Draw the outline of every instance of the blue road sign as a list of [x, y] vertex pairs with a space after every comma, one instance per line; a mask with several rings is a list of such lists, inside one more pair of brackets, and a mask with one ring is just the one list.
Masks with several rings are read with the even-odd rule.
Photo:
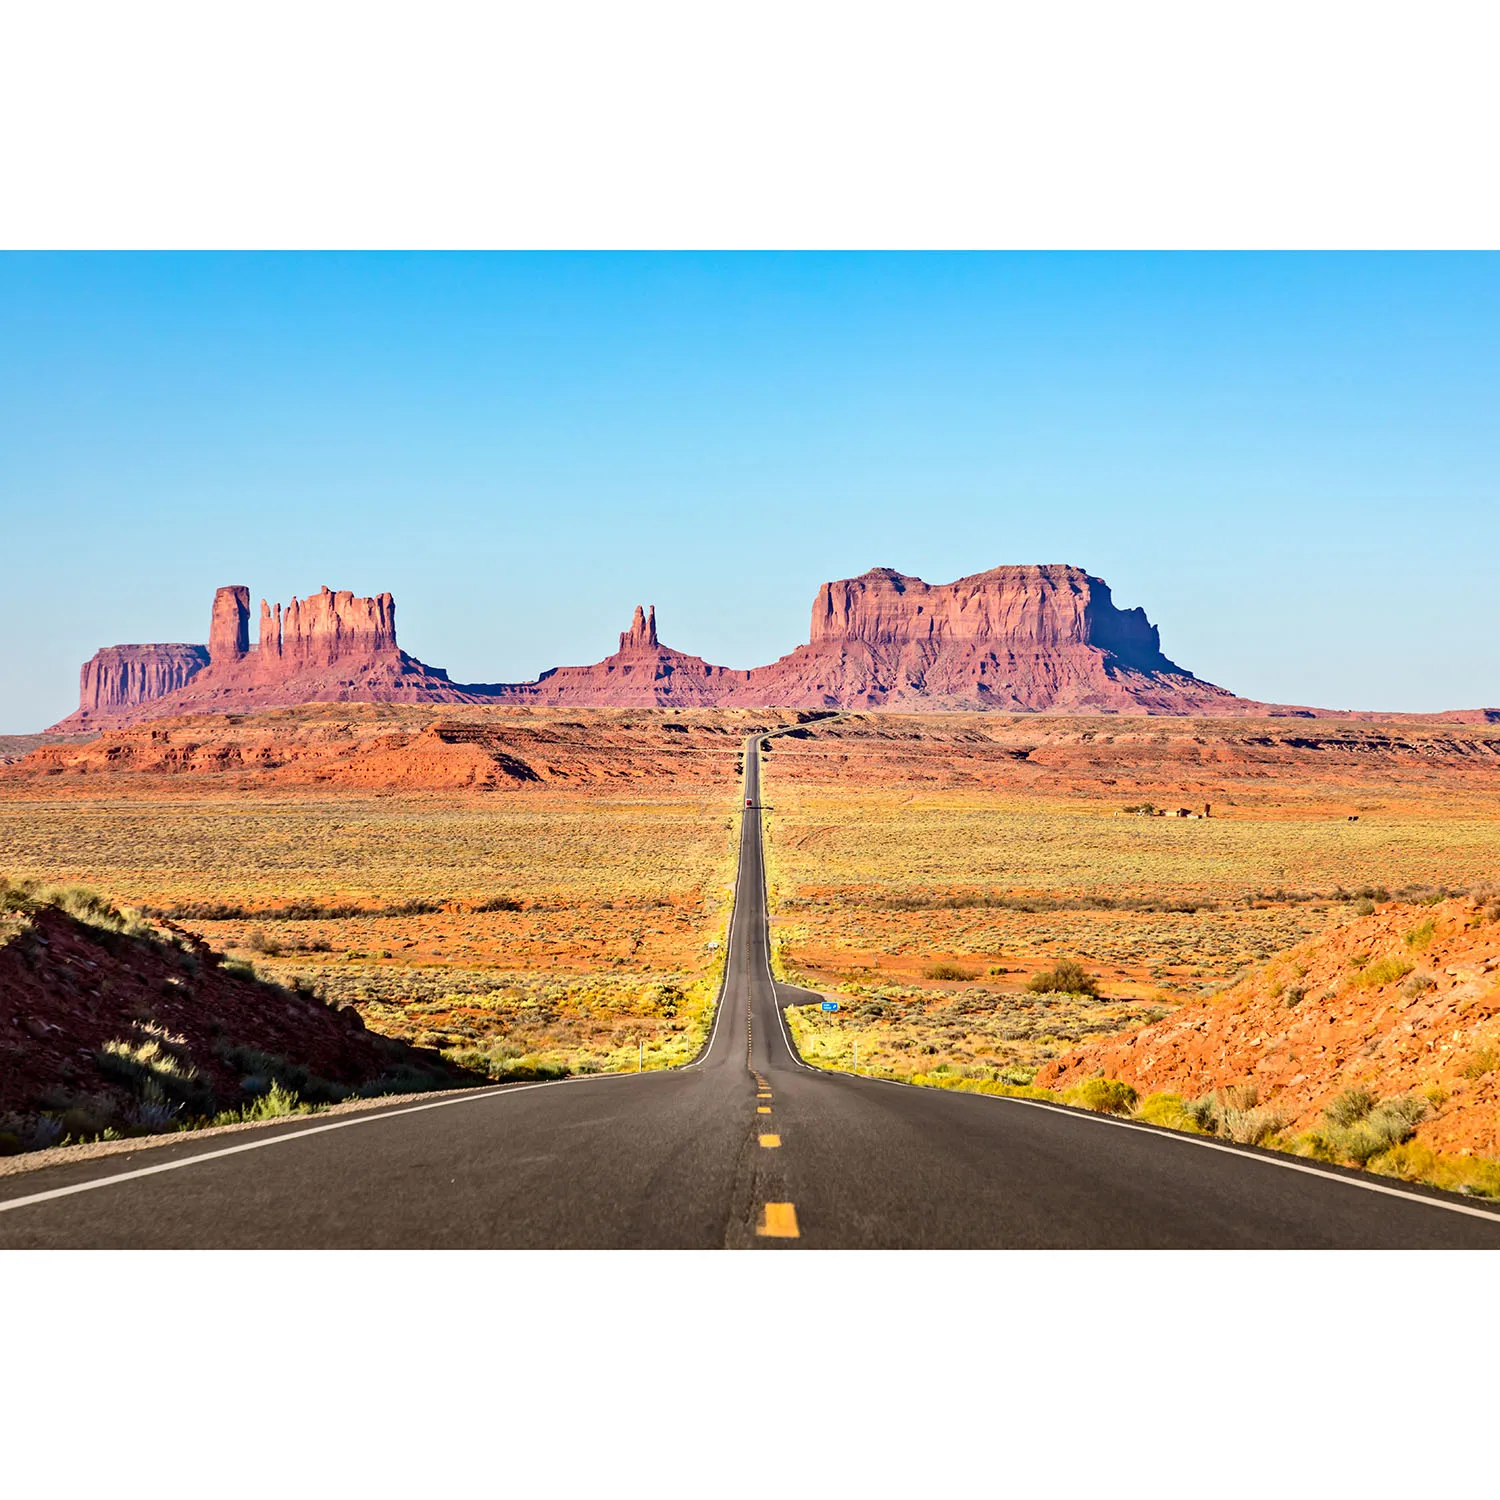
[[827, 1012], [836, 1012], [840, 1008], [838, 1002], [829, 1000], [824, 1000], [820, 1006], [820, 1010]]

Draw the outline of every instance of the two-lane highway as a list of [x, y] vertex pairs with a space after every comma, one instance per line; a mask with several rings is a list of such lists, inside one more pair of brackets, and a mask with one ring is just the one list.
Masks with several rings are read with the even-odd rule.
[[[759, 811], [746, 812], [722, 999], [708, 1047], [685, 1070], [501, 1087], [334, 1117], [313, 1116], [0, 1178], [0, 1247], [1500, 1247], [1500, 1212], [1487, 1206], [1358, 1174], [1045, 1104], [916, 1088], [809, 1069], [794, 1055], [781, 1007], [810, 998], [771, 979]], [[759, 805], [759, 740], [746, 746], [745, 798]]]

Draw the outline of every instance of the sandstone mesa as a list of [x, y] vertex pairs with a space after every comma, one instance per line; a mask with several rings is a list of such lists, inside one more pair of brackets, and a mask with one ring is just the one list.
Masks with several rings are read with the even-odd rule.
[[[1008, 565], [937, 586], [885, 567], [822, 585], [814, 602], [808, 642], [771, 664], [746, 670], [718, 666], [660, 643], [654, 608], [636, 611], [615, 652], [594, 665], [555, 667], [524, 683], [461, 684], [399, 649], [393, 596], [362, 597], [326, 588], [287, 605], [261, 600], [257, 639], [250, 641], [250, 594], [246, 586], [223, 586], [214, 598], [207, 645], [167, 643], [104, 647], [81, 668], [79, 709], [47, 732], [74, 733], [199, 712], [241, 712], [319, 702], [366, 702], [679, 708], [704, 707], [821, 709], [923, 708], [1100, 714], [1353, 716], [1343, 712], [1271, 705], [1241, 698], [1184, 670], [1162, 652], [1158, 631], [1141, 608], [1120, 609], [1105, 582], [1072, 565]], [[1440, 715], [1364, 715], [1360, 717], [1500, 720], [1498, 710], [1469, 710]]]

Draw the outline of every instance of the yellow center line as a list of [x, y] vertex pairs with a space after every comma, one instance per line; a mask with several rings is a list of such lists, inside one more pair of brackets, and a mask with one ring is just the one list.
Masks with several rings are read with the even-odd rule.
[[797, 1221], [795, 1206], [791, 1203], [766, 1203], [764, 1208], [761, 1220], [756, 1229], [757, 1236], [768, 1237], [799, 1238], [800, 1232]]
[[778, 1148], [782, 1142], [779, 1134], [759, 1134], [759, 1145], [763, 1148]]
[[757, 1111], [758, 1114], [769, 1114], [772, 1112], [769, 1106], [758, 1106]]

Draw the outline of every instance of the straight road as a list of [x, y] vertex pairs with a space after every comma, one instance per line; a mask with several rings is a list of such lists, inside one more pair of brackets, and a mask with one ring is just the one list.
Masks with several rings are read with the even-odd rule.
[[[1463, 1199], [1047, 1104], [920, 1089], [809, 1069], [794, 1055], [781, 1007], [814, 998], [773, 981], [770, 971], [759, 811], [746, 811], [723, 996], [710, 1041], [699, 1061], [678, 1071], [514, 1085], [331, 1118], [314, 1116], [0, 1179], [0, 1247], [644, 1247], [1011, 1247], [1044, 1248], [1500, 1247], [1500, 1213]], [[759, 807], [759, 740], [747, 744], [745, 796]]]

